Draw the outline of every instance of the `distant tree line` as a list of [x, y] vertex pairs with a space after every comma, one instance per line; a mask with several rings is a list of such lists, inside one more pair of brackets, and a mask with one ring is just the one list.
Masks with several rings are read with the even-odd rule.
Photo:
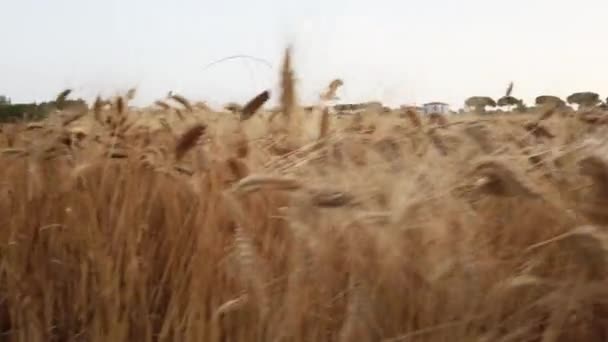
[[73, 108], [87, 108], [87, 105], [85, 101], [81, 99], [72, 100], [64, 99], [61, 104], [57, 104], [57, 100], [39, 103], [25, 103], [13, 104], [8, 96], [0, 95], [0, 123], [3, 123], [19, 121], [35, 121], [43, 119], [55, 110], [68, 107]]
[[[542, 95], [535, 98], [535, 106], [544, 106], [549, 105], [566, 108], [569, 105], [578, 105], [578, 109], [591, 109], [597, 107], [604, 109], [608, 107], [608, 98], [603, 103], [598, 93], [587, 91], [583, 92], [576, 92], [567, 97], [565, 101], [556, 96], [550, 95]], [[465, 100], [465, 105], [474, 112], [480, 114], [488, 113], [485, 111], [489, 107], [496, 108], [494, 107], [504, 108], [510, 111], [521, 112], [525, 112], [529, 109], [522, 100], [512, 96], [513, 86], [512, 81], [508, 87], [505, 95], [500, 98], [496, 101], [490, 97], [486, 96], [474, 96]]]

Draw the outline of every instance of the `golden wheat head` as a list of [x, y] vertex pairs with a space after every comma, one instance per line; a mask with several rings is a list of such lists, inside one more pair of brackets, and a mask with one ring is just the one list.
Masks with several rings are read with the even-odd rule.
[[178, 140], [175, 149], [175, 156], [178, 161], [183, 158], [186, 153], [195, 146], [199, 138], [205, 133], [207, 126], [199, 123], [194, 125], [181, 135]]
[[154, 102], [155, 105], [163, 109], [164, 110], [169, 110], [171, 108], [168, 104], [161, 100], [158, 100]]
[[172, 94], [170, 98], [182, 105], [187, 111], [192, 112], [193, 110], [193, 108], [189, 101], [184, 97], [180, 95], [176, 94]]
[[136, 88], [132, 88], [128, 90], [125, 96], [128, 101], [129, 101], [135, 98], [137, 92]]
[[256, 96], [252, 99], [242, 108], [241, 115], [241, 120], [247, 120], [253, 116], [270, 98], [270, 91], [266, 90]]
[[532, 197], [538, 197], [538, 194], [532, 190], [530, 186], [524, 183], [521, 179], [503, 160], [495, 159], [482, 159], [475, 165], [473, 173], [475, 176], [479, 177], [476, 183], [479, 187], [485, 189], [488, 193], [499, 196], [509, 197], [513, 196]]
[[336, 95], [338, 88], [342, 86], [344, 84], [342, 80], [340, 79], [335, 79], [330, 83], [326, 92], [321, 95], [321, 99], [325, 101], [333, 100], [337, 98]]
[[296, 100], [295, 99], [295, 88], [294, 75], [292, 63], [292, 56], [291, 47], [288, 47], [285, 51], [283, 64], [281, 72], [281, 89], [282, 91], [280, 100], [283, 114], [288, 117], [291, 116], [292, 112], [295, 107]]
[[64, 109], [65, 104], [65, 100], [66, 102], [68, 96], [71, 94], [72, 90], [70, 89], [65, 89], [64, 91], [60, 92], [56, 98], [55, 102], [58, 109]]

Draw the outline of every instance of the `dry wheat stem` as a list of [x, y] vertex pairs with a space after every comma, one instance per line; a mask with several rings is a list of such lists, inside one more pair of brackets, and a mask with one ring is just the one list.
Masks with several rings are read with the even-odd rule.
[[302, 188], [302, 185], [294, 179], [285, 177], [262, 175], [251, 175], [242, 179], [234, 186], [233, 191], [238, 194], [244, 195], [264, 189], [284, 191], [294, 191]]
[[440, 330], [453, 328], [459, 326], [470, 324], [476, 320], [485, 317], [482, 315], [478, 315], [469, 318], [446, 323], [422, 329], [405, 334], [397, 337], [385, 339], [381, 340], [384, 342], [396, 342], [405, 341], [424, 335], [430, 334], [436, 332]]
[[531, 252], [546, 246], [563, 240], [571, 237], [579, 235], [584, 236], [588, 236], [601, 241], [601, 244], [607, 247], [608, 239], [603, 232], [601, 232], [596, 226], [588, 225], [586, 226], [579, 227], [569, 232], [561, 234], [541, 242], [535, 244], [530, 246], [526, 250], [526, 252]]

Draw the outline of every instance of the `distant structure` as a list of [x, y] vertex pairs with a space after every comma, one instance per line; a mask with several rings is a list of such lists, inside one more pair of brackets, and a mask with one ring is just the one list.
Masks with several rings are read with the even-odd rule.
[[423, 105], [423, 108], [424, 114], [430, 114], [434, 113], [445, 114], [450, 114], [450, 109], [448, 104], [447, 103], [439, 102], [431, 102]]
[[380, 102], [374, 101], [372, 102], [359, 103], [349, 104], [338, 104], [334, 105], [334, 108], [339, 111], [355, 111], [369, 109], [375, 109], [382, 108], [382, 104]]

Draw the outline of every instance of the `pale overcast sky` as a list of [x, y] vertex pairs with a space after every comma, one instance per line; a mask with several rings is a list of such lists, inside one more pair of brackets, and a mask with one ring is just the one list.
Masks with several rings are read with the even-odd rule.
[[[340, 77], [345, 83], [340, 93], [343, 101], [379, 100], [391, 105], [444, 101], [458, 108], [468, 95], [502, 96], [509, 81], [515, 81], [514, 95], [529, 101], [541, 93], [565, 96], [574, 91], [592, 90], [608, 97], [608, 0], [514, 0], [506, 1], [484, 0], [329, 0], [255, 0], [196, 1], [192, 0], [2, 0], [0, 26], [3, 47], [0, 51], [0, 94], [7, 94], [16, 102], [48, 100], [67, 87], [76, 89], [75, 95], [90, 98], [98, 93], [112, 95], [134, 86], [139, 88], [138, 104], [147, 104], [173, 90], [195, 100], [206, 100], [212, 104], [246, 100], [267, 87], [275, 91], [283, 49], [290, 43], [293, 47], [300, 99], [311, 101], [333, 78]], [[203, 70], [209, 62], [235, 54], [245, 54], [268, 60], [275, 69], [248, 60], [231, 60]]]

